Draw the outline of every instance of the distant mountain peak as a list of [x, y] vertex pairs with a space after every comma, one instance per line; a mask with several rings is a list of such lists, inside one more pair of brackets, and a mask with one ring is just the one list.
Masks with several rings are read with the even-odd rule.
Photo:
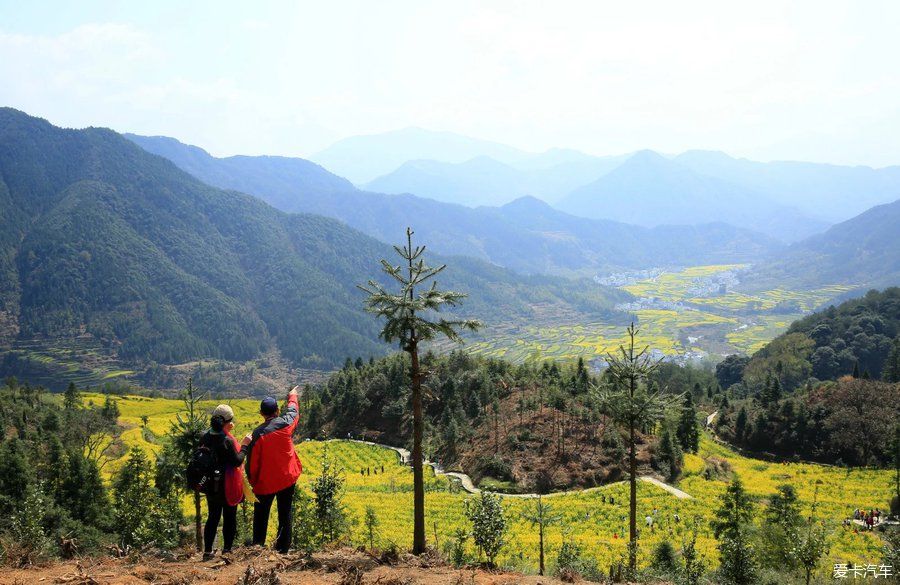
[[530, 195], [524, 195], [502, 206], [501, 209], [505, 210], [524, 211], [543, 211], [554, 210], [550, 205], [541, 199]]

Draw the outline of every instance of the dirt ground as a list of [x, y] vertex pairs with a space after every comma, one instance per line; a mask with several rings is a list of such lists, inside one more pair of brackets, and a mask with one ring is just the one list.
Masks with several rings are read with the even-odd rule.
[[310, 560], [295, 554], [281, 555], [266, 550], [247, 549], [238, 551], [226, 558], [219, 557], [203, 563], [197, 554], [185, 554], [168, 559], [147, 555], [119, 559], [110, 557], [86, 558], [21, 569], [0, 568], [0, 584], [22, 585], [35, 583], [77, 585], [137, 584], [182, 585], [197, 583], [218, 583], [235, 585], [318, 584], [357, 585], [473, 585], [562, 584], [558, 579], [509, 573], [493, 572], [477, 569], [456, 569], [428, 556], [417, 558], [405, 554], [395, 559], [379, 559], [361, 551], [347, 549], [318, 553]]

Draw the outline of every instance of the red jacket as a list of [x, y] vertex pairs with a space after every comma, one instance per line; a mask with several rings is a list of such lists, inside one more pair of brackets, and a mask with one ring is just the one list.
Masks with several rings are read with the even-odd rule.
[[302, 466], [293, 444], [292, 435], [298, 421], [298, 401], [297, 396], [291, 395], [284, 413], [280, 416], [269, 419], [254, 430], [252, 434], [252, 440], [248, 448], [246, 465], [249, 480], [255, 495], [266, 495], [275, 493], [295, 484], [302, 470]]

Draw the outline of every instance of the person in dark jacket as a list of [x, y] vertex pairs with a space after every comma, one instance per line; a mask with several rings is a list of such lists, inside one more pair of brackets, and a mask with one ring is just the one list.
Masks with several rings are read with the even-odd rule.
[[234, 414], [232, 408], [227, 405], [221, 404], [214, 409], [210, 421], [210, 429], [201, 437], [200, 444], [210, 450], [214, 456], [219, 477], [206, 495], [207, 500], [208, 514], [204, 529], [204, 561], [214, 557], [213, 546], [220, 518], [223, 518], [223, 555], [231, 551], [237, 528], [237, 506], [243, 499], [243, 475], [241, 469], [250, 440], [245, 438], [240, 447], [231, 432], [234, 427]]
[[284, 413], [280, 414], [277, 401], [271, 397], [267, 397], [260, 402], [260, 413], [266, 420], [244, 439], [249, 441], [246, 466], [249, 480], [257, 500], [254, 506], [253, 531], [253, 544], [264, 546], [266, 537], [272, 501], [277, 499], [278, 527], [275, 550], [284, 554], [289, 550], [291, 542], [292, 503], [296, 481], [302, 471], [302, 466], [294, 447], [292, 436], [298, 422], [298, 385], [288, 393], [288, 404]]

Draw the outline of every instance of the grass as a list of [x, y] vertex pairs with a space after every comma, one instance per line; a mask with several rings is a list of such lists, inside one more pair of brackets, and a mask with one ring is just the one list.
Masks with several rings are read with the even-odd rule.
[[[639, 518], [656, 513], [655, 530], [641, 537], [641, 559], [645, 565], [654, 545], [666, 539], [677, 546], [688, 536], [688, 520], [698, 518], [700, 529], [698, 548], [714, 566], [717, 560], [716, 543], [709, 528], [727, 482], [704, 479], [705, 458], [716, 457], [727, 460], [761, 508], [780, 483], [793, 483], [806, 507], [811, 503], [815, 486], [819, 485], [819, 515], [832, 530], [830, 553], [822, 566], [823, 572], [835, 562], [876, 563], [881, 556], [879, 538], [871, 533], [857, 533], [839, 526], [855, 507], [886, 507], [891, 491], [891, 472], [882, 470], [852, 470], [805, 463], [777, 464], [746, 458], [704, 436], [699, 453], [685, 456], [684, 476], [677, 486], [695, 497], [691, 500], [679, 500], [654, 485], [638, 482]], [[412, 470], [399, 464], [396, 454], [388, 449], [340, 440], [303, 442], [296, 446], [305, 470], [297, 485], [308, 492], [326, 451], [345, 472], [345, 505], [355, 524], [351, 538], [356, 545], [365, 541], [361, 523], [367, 506], [372, 506], [380, 521], [378, 542], [383, 546], [393, 542], [402, 549], [411, 547], [412, 507]], [[556, 557], [564, 532], [604, 567], [624, 556], [627, 537], [627, 485], [620, 483], [596, 489], [550, 497], [548, 501], [563, 517], [562, 524], [547, 530], [548, 560]], [[158, 398], [122, 397], [119, 401], [124, 442], [155, 452], [175, 413], [182, 407], [179, 401]], [[452, 489], [446, 476], [436, 476], [426, 468], [426, 524], [430, 543], [444, 544], [454, 529], [465, 525], [462, 506], [467, 495]], [[503, 500], [511, 530], [500, 561], [510, 567], [533, 572], [537, 563], [537, 534], [521, 514], [529, 502], [518, 497]], [[239, 437], [257, 423], [256, 400], [236, 400], [229, 402], [235, 410]], [[158, 441], [148, 442], [141, 426], [141, 415], [148, 416], [148, 429]], [[100, 403], [103, 395], [85, 397]], [[675, 523], [674, 514], [683, 520]], [[186, 502], [186, 511], [193, 511]]]

